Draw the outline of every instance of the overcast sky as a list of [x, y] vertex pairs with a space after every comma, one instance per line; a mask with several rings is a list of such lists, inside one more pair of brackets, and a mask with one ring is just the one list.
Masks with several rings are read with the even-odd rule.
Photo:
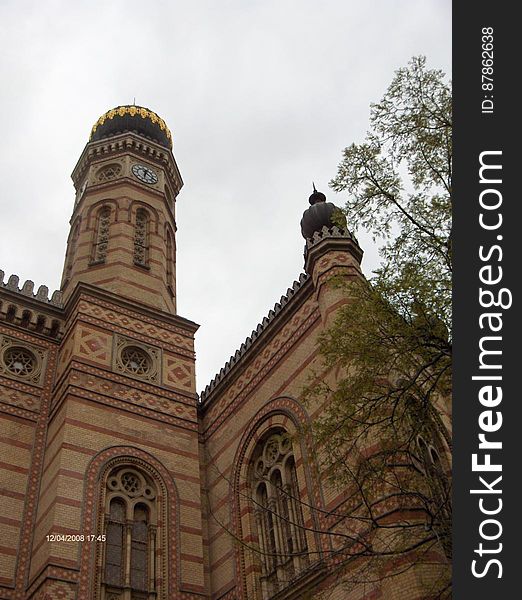
[[[346, 145], [362, 141], [368, 125], [369, 105], [381, 98], [397, 69], [406, 65], [413, 55], [426, 54], [429, 67], [451, 72], [451, 0], [161, 0], [135, 1], [0, 0], [0, 109], [2, 127], [0, 217], [0, 269], [56, 290], [59, 286], [74, 195], [70, 174], [98, 117], [113, 106], [134, 103], [151, 108], [166, 121], [173, 134], [175, 156], [185, 184], [177, 202], [178, 313], [202, 325], [196, 337], [197, 387], [201, 391], [303, 270], [303, 244], [299, 224], [313, 181], [335, 204], [342, 205], [344, 199], [327, 188]], [[378, 265], [378, 256], [370, 239], [360, 230], [356, 234], [366, 254], [362, 266], [367, 275]]]

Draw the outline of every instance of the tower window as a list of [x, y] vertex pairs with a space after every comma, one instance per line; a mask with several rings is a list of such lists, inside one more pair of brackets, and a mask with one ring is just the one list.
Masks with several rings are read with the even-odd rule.
[[150, 372], [152, 364], [150, 356], [143, 349], [136, 346], [126, 346], [121, 353], [121, 362], [125, 371], [134, 375], [146, 375]]
[[93, 251], [93, 262], [96, 263], [105, 262], [107, 253], [109, 239], [110, 221], [111, 211], [110, 207], [106, 206], [99, 211], [97, 222], [95, 239]]
[[15, 339], [0, 335], [0, 375], [22, 380], [27, 383], [35, 385], [41, 385], [43, 372], [45, 371], [46, 352], [39, 348], [31, 345], [21, 345], [20, 340]]
[[102, 182], [114, 179], [120, 175], [122, 171], [121, 165], [115, 163], [115, 164], [106, 165], [100, 169], [97, 173], [97, 177], [98, 181]]
[[14, 346], [6, 350], [3, 356], [3, 361], [8, 372], [22, 378], [29, 378], [35, 372], [37, 365], [36, 357], [31, 352], [25, 348]]
[[76, 252], [77, 244], [79, 236], [79, 232], [80, 226], [78, 222], [73, 230], [69, 241], [69, 245], [67, 253], [67, 257], [65, 273], [65, 281], [69, 280], [71, 275], [73, 265]]
[[148, 254], [149, 250], [148, 246], [149, 228], [149, 219], [147, 211], [141, 208], [136, 211], [136, 217], [134, 241], [134, 264], [141, 266], [148, 266]]
[[122, 373], [127, 376], [154, 383], [158, 383], [161, 379], [161, 350], [135, 340], [118, 335], [114, 337], [113, 368], [116, 372]]
[[173, 295], [175, 290], [174, 273], [174, 249], [172, 237], [171, 233], [167, 229], [166, 244], [166, 282]]

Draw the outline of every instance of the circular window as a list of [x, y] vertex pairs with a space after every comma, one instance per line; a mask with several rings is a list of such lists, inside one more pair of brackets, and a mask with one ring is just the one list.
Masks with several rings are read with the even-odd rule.
[[21, 377], [30, 377], [35, 372], [37, 364], [36, 358], [30, 351], [25, 348], [19, 347], [10, 347], [4, 352], [3, 361], [7, 370], [14, 375]]
[[153, 489], [151, 487], [147, 486], [143, 491], [143, 496], [148, 499], [150, 500], [154, 498], [155, 497], [155, 493]]
[[118, 479], [115, 477], [111, 477], [108, 481], [108, 487], [112, 490], [118, 490], [120, 485]]
[[279, 455], [279, 436], [272, 436], [268, 441], [264, 449], [264, 457], [267, 465], [269, 466], [275, 463]]
[[121, 353], [121, 363], [126, 371], [134, 375], [145, 375], [150, 372], [152, 365], [151, 358], [145, 350], [135, 346], [126, 346]]
[[131, 472], [124, 472], [121, 477], [122, 488], [130, 495], [134, 495], [140, 491], [141, 486], [141, 482], [137, 476], [137, 475]]

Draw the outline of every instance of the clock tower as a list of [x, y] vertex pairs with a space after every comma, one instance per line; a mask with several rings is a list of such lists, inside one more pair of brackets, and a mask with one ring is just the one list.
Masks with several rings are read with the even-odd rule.
[[165, 600], [201, 597], [205, 589], [200, 494], [197, 397], [195, 386], [194, 335], [198, 325], [176, 314], [176, 242], [175, 201], [183, 183], [173, 155], [171, 133], [162, 119], [149, 109], [135, 106], [120, 106], [102, 115], [94, 125], [88, 142], [72, 174], [76, 191], [61, 288], [63, 303], [63, 336], [57, 349], [48, 413], [44, 414], [48, 439], [41, 451], [42, 475], [33, 538], [33, 550], [27, 576], [41, 595], [28, 597], [104, 600]]
[[92, 284], [132, 300], [172, 313], [176, 314], [176, 285], [175, 200], [183, 184], [172, 150], [172, 136], [164, 121], [150, 109], [136, 106], [121, 106], [104, 113], [94, 125], [89, 140], [72, 174], [76, 195], [61, 287], [66, 300], [79, 282]]

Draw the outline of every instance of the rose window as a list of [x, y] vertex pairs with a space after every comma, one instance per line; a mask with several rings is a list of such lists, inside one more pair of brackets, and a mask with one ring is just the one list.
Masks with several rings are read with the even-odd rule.
[[10, 347], [4, 354], [3, 360], [6, 368], [10, 373], [20, 377], [30, 377], [34, 372], [37, 365], [35, 356], [27, 349], [19, 347]]
[[122, 168], [119, 164], [111, 164], [101, 169], [98, 173], [98, 181], [105, 181], [113, 179], [121, 174]]
[[141, 486], [141, 482], [135, 474], [131, 472], [126, 472], [121, 475], [121, 483], [124, 490], [130, 494], [134, 494], [139, 490]]
[[145, 375], [149, 373], [152, 365], [150, 357], [143, 349], [133, 346], [128, 346], [122, 350], [121, 357], [121, 363], [126, 371], [134, 375]]

